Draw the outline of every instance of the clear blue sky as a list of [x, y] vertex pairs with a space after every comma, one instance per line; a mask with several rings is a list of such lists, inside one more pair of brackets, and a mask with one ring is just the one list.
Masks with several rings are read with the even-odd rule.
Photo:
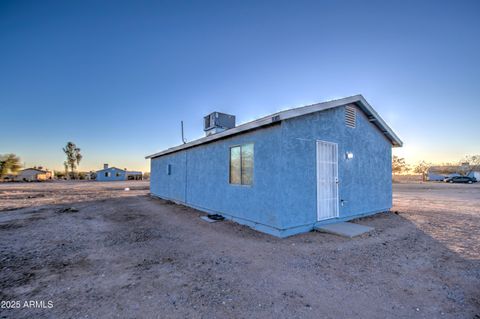
[[81, 170], [99, 169], [105, 161], [115, 166], [148, 171], [149, 163], [143, 156], [180, 143], [180, 121], [184, 120], [187, 140], [202, 137], [202, 117], [213, 110], [235, 114], [240, 123], [286, 108], [362, 93], [404, 141], [406, 147], [394, 151], [412, 163], [421, 159], [433, 161], [455, 161], [467, 154], [480, 153], [480, 1], [214, 1], [0, 1], [0, 153], [17, 153], [28, 166], [40, 165], [61, 169], [64, 158], [61, 148], [68, 141], [74, 141], [84, 152]]

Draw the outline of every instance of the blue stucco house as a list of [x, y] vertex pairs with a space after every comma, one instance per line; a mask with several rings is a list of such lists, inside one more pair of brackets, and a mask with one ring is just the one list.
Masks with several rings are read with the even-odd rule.
[[151, 174], [150, 189], [153, 196], [174, 201], [210, 213], [218, 213], [229, 219], [263, 232], [282, 237], [309, 231], [322, 224], [344, 221], [389, 210], [392, 204], [391, 148], [402, 146], [402, 142], [378, 114], [360, 94], [350, 97], [282, 111], [235, 127], [235, 118], [231, 115], [215, 112], [206, 117], [204, 123], [205, 137], [147, 156], [151, 161]]
[[104, 164], [104, 169], [96, 171], [96, 181], [116, 181], [137, 180], [141, 180], [143, 176], [142, 172], [138, 171], [129, 171], [125, 168], [126, 169], [120, 169], [115, 167], [111, 167], [110, 168], [108, 164]]

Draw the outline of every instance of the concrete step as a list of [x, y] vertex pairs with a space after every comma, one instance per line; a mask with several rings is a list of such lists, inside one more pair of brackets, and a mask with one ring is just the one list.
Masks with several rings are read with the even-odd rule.
[[336, 223], [316, 226], [315, 229], [319, 231], [338, 235], [350, 238], [364, 234], [369, 232], [373, 230], [373, 227], [365, 226], [348, 222], [340, 222]]

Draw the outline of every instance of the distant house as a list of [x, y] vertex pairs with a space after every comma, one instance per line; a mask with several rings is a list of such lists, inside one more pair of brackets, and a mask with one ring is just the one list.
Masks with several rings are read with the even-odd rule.
[[15, 182], [16, 181], [41, 181], [50, 180], [54, 178], [54, 174], [53, 171], [48, 170], [41, 167], [39, 168], [28, 168], [21, 171], [14, 177]]
[[430, 167], [427, 173], [427, 181], [442, 181], [446, 178], [449, 177], [465, 175], [465, 174], [471, 177], [475, 177], [478, 180], [480, 180], [480, 170], [472, 170], [472, 167], [467, 163], [463, 163], [460, 165], [454, 165], [434, 166]]
[[96, 172], [94, 171], [91, 171], [87, 172], [81, 172], [79, 173], [80, 177], [80, 179], [89, 180], [95, 180], [96, 176]]
[[17, 175], [11, 174], [7, 174], [2, 177], [2, 181], [6, 182], [13, 181], [15, 180], [15, 176]]
[[429, 170], [427, 174], [427, 180], [430, 181], [443, 181], [447, 176], [442, 174], [436, 173], [438, 172], [431, 171]]
[[478, 171], [473, 171], [469, 174], [468, 175], [468, 176], [473, 177], [477, 179], [477, 181], [480, 181], [480, 170]]
[[125, 168], [126, 169], [120, 169], [115, 167], [111, 167], [110, 168], [108, 164], [104, 164], [104, 169], [96, 171], [96, 181], [114, 181], [137, 180], [142, 180], [143, 174], [139, 171], [129, 171]]

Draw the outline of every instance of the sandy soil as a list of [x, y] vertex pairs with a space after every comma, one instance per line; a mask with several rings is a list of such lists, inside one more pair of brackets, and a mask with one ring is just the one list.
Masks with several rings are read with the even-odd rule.
[[[132, 196], [144, 195], [148, 193], [149, 189], [149, 182], [145, 181], [112, 182], [76, 181], [51, 181], [53, 182], [33, 183], [0, 183], [0, 211], [5, 210], [11, 210], [26, 207], [37, 207], [43, 205], [69, 203]], [[127, 193], [124, 188], [131, 188]]]
[[[207, 223], [200, 220], [198, 211], [149, 197], [146, 182], [112, 183], [86, 182], [82, 183], [0, 184], [0, 209], [24, 208], [0, 212], [0, 301], [21, 301], [21, 309], [0, 309], [1, 318], [252, 318], [480, 318], [480, 185], [414, 184], [394, 184], [394, 212], [357, 220], [361, 224], [375, 226], [375, 232], [353, 239], [315, 232], [282, 239], [273, 238], [230, 222]], [[24, 301], [52, 301], [54, 307], [45, 309], [24, 307]]]

